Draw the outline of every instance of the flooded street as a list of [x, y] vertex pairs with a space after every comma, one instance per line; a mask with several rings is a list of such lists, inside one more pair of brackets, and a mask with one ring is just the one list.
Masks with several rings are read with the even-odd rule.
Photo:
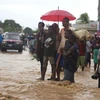
[[[0, 100], [100, 100], [100, 90], [98, 87], [98, 81], [96, 80], [91, 79], [91, 75], [93, 75], [93, 64], [92, 62], [91, 68], [86, 67], [84, 72], [83, 72], [79, 69], [77, 73], [75, 75], [75, 83], [71, 84], [70, 86], [68, 82], [66, 82], [64, 83], [52, 81], [48, 81], [47, 78], [49, 78], [51, 74], [51, 68], [49, 64], [47, 71], [45, 81], [40, 81], [36, 79], [40, 77], [40, 63], [35, 60], [30, 60], [32, 59], [32, 55], [30, 54], [28, 50], [25, 51], [22, 52], [24, 53], [19, 53], [16, 51], [14, 51], [0, 52]], [[63, 72], [61, 72], [61, 77], [63, 77]]]

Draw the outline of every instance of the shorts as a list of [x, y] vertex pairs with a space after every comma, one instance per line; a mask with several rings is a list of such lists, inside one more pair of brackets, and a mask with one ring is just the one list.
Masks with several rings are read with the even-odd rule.
[[77, 63], [77, 68], [78, 68], [80, 64], [83, 68], [85, 65], [85, 56], [79, 56]]
[[[63, 55], [61, 55], [58, 66], [63, 67], [64, 65], [64, 59]], [[55, 58], [55, 64], [59, 55], [59, 53], [56, 53]]]
[[43, 67], [47, 67], [48, 63], [48, 60], [52, 66], [53, 63], [54, 65], [55, 63], [54, 57], [48, 57], [44, 56], [43, 59]]

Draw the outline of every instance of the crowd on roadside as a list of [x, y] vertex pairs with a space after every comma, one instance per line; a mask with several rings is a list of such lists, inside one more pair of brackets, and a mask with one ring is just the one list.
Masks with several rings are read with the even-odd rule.
[[[71, 30], [69, 26], [69, 20], [68, 18], [64, 18], [62, 22], [63, 28], [60, 30], [59, 31], [59, 26], [55, 23], [54, 23], [50, 26], [49, 26], [47, 31], [45, 32], [44, 28], [45, 24], [43, 22], [39, 22], [38, 25], [39, 32], [36, 37], [36, 48], [34, 54], [37, 55], [37, 60], [40, 61], [41, 69], [40, 67], [41, 77], [40, 76], [39, 80], [45, 80], [46, 70], [47, 70], [48, 62], [49, 60], [51, 67], [51, 71], [52, 73], [50, 78], [48, 78], [48, 80], [61, 81], [69, 80], [71, 83], [75, 82], [74, 77], [74, 75], [78, 68], [81, 66], [83, 72], [86, 66], [89, 67], [91, 67], [91, 53], [93, 54], [94, 64], [94, 71], [97, 71], [97, 65], [99, 65], [99, 61], [98, 54], [100, 54], [99, 52], [100, 44], [100, 39], [96, 37], [95, 36], [92, 40], [89, 36], [86, 40], [86, 37], [85, 37], [82, 39], [77, 38], [77, 36], [75, 36], [74, 31]], [[64, 75], [63, 79], [60, 78], [60, 74], [61, 68], [62, 66], [64, 70]]]
[[22, 40], [23, 45], [23, 49], [26, 50], [26, 48], [29, 48], [29, 52], [31, 52], [33, 54], [35, 50], [36, 45], [35, 47], [36, 43], [36, 39], [35, 35], [31, 34], [32, 35], [28, 35], [23, 33], [23, 34], [20, 35], [20, 39]]

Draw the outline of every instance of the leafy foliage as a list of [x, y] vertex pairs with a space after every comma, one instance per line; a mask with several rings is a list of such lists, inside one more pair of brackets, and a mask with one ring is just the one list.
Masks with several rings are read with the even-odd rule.
[[32, 30], [32, 29], [28, 27], [24, 28], [24, 31], [21, 25], [17, 23], [13, 20], [8, 20], [7, 18], [4, 22], [3, 24], [1, 20], [0, 23], [0, 28], [3, 28], [4, 32], [22, 32], [22, 31], [27, 35], [32, 35], [33, 33], [37, 33], [38, 31], [38, 29], [34, 30]]
[[78, 19], [77, 19], [76, 23], [83, 24], [89, 23], [90, 19], [89, 21], [89, 17], [87, 13], [83, 13], [83, 15], [82, 13]]
[[2, 25], [2, 21], [0, 21], [0, 28], [2, 28], [3, 24]]
[[26, 27], [23, 31], [25, 34], [30, 35], [33, 33], [32, 29], [28, 27]]
[[5, 20], [3, 24], [3, 28], [5, 32], [21, 32], [22, 28], [20, 25], [13, 20]]

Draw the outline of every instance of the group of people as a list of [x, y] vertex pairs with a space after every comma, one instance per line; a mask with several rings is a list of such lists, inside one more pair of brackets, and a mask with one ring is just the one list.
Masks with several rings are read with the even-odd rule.
[[[48, 80], [63, 81], [67, 80], [73, 83], [74, 81], [75, 83], [74, 76], [74, 75], [78, 68], [81, 66], [82, 71], [84, 71], [84, 68], [87, 66], [91, 67], [91, 53], [93, 54], [94, 64], [94, 71], [97, 71], [97, 66], [99, 62], [97, 54], [99, 54], [100, 43], [100, 39], [99, 38], [95, 38], [96, 41], [90, 40], [90, 38], [83, 37], [85, 38], [81, 39], [80, 39], [75, 36], [74, 31], [71, 30], [69, 26], [69, 20], [68, 18], [64, 18], [62, 21], [63, 28], [59, 31], [59, 26], [55, 23], [54, 23], [50, 26], [49, 26], [47, 31], [44, 30], [44, 28], [45, 24], [43, 22], [39, 22], [38, 25], [39, 32], [36, 37], [36, 46], [35, 53], [37, 56], [37, 60], [40, 61], [41, 67], [41, 77], [38, 79], [43, 80], [45, 80], [45, 76], [48, 64], [48, 60], [50, 63], [51, 67], [51, 71], [52, 73], [50, 78], [48, 78]], [[61, 68], [62, 66], [64, 70], [64, 75], [63, 79], [60, 78], [60, 74]]]
[[59, 33], [59, 26], [55, 23], [48, 27], [47, 33], [44, 29], [45, 24], [43, 22], [39, 22], [38, 25], [39, 33], [37, 34], [36, 43], [36, 48], [35, 52], [37, 55], [37, 60], [39, 60], [41, 64], [41, 77], [38, 79], [43, 80], [45, 80], [45, 76], [47, 68], [48, 62], [49, 60], [51, 67], [51, 73], [52, 71], [51, 77], [47, 80], [53, 80], [58, 81], [62, 80], [60, 78], [60, 70], [62, 66], [64, 69], [64, 79], [63, 77], [62, 81], [68, 80], [73, 83], [74, 81], [74, 73], [76, 72], [77, 68], [77, 62], [79, 54], [77, 40], [76, 36], [75, 36], [73, 31], [69, 28], [69, 20], [68, 18], [64, 18], [62, 22], [64, 29], [63, 27]]

